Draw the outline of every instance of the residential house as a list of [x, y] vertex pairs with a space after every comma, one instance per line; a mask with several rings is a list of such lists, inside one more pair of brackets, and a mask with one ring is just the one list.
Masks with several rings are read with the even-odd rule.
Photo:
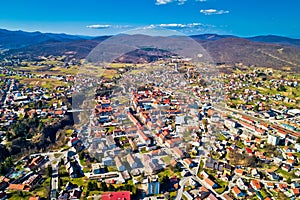
[[137, 151], [138, 149], [137, 144], [133, 141], [134, 140], [130, 138], [129, 141], [129, 143], [131, 147], [133, 152]]
[[287, 184], [279, 183], [277, 186], [280, 191], [284, 192], [288, 189], [288, 185]]
[[119, 157], [117, 155], [114, 160], [118, 170], [120, 171], [124, 171], [125, 169], [125, 167], [122, 163]]
[[235, 185], [232, 189], [232, 191], [235, 197], [238, 198], [244, 197], [246, 195], [236, 186]]
[[12, 190], [25, 191], [29, 191], [31, 189], [29, 185], [25, 184], [12, 184], [12, 183], [8, 186], [8, 190]]
[[128, 170], [124, 171], [121, 173], [124, 179], [125, 180], [129, 180], [131, 177], [128, 171], [126, 171]]
[[253, 151], [249, 148], [245, 148], [246, 153], [250, 156], [254, 155], [253, 154]]
[[300, 177], [300, 170], [297, 170], [293, 173], [298, 177]]
[[107, 149], [112, 149], [116, 148], [116, 143], [112, 135], [110, 135], [106, 137], [106, 146], [109, 148]]
[[207, 198], [207, 200], [218, 200], [218, 198], [212, 193], [211, 192]]
[[42, 176], [38, 174], [34, 174], [32, 175], [26, 179], [23, 183], [24, 184], [28, 185], [32, 188], [33, 187], [37, 184], [42, 180]]
[[207, 184], [213, 189], [217, 188], [218, 186], [218, 184], [213, 181], [209, 178], [207, 178], [204, 180], [206, 184]]
[[95, 174], [99, 174], [104, 172], [104, 165], [100, 163], [96, 163], [92, 164], [92, 172]]
[[289, 153], [291, 152], [287, 153], [286, 154], [286, 159], [293, 160], [295, 160], [295, 156], [294, 158], [293, 153]]
[[291, 188], [295, 189], [296, 188], [300, 188], [300, 183], [298, 182], [295, 182], [291, 183]]
[[151, 144], [151, 139], [140, 129], [139, 128], [138, 133], [139, 137], [144, 144], [149, 145]]
[[170, 139], [166, 140], [165, 141], [165, 145], [169, 148], [173, 148], [175, 145], [174, 141]]
[[250, 183], [251, 187], [256, 190], [260, 190], [261, 188], [261, 183], [259, 181], [255, 180], [251, 180]]
[[224, 200], [232, 200], [234, 199], [227, 194], [225, 194], [222, 196], [226, 199]]
[[291, 170], [291, 166], [287, 164], [283, 164], [281, 168], [285, 171], [288, 172]]
[[265, 187], [268, 189], [274, 189], [274, 185], [275, 187], [274, 183], [270, 182], [266, 182], [268, 183], [265, 183]]
[[79, 188], [75, 188], [71, 190], [69, 194], [70, 194], [70, 195], [69, 199], [76, 200], [74, 199], [79, 200], [81, 197], [82, 190]]
[[161, 134], [160, 134], [158, 138], [159, 143], [161, 144], [165, 143], [165, 135]]
[[278, 138], [280, 137], [270, 134], [268, 136], [267, 143], [272, 145], [275, 146], [278, 144], [280, 139]]
[[156, 162], [153, 162], [153, 158], [152, 161], [147, 164], [149, 165], [145, 167], [147, 168], [146, 170], [149, 174], [153, 174], [157, 173], [162, 170], [163, 170], [163, 167]]
[[236, 175], [241, 176], [243, 176], [245, 172], [244, 170], [236, 168], [234, 171]]
[[223, 172], [225, 169], [229, 171], [233, 170], [231, 169], [233, 168], [229, 165], [219, 161], [212, 159], [214, 158], [209, 157], [206, 161], [205, 166], [207, 168], [219, 171], [219, 172]]
[[173, 158], [170, 162], [170, 164], [174, 169], [178, 164], [178, 162], [174, 159]]
[[32, 169], [39, 167], [45, 160], [45, 157], [43, 156], [38, 156], [34, 158], [33, 158], [28, 166], [31, 170]]
[[191, 168], [192, 167], [194, 166], [194, 161], [193, 163], [192, 159], [188, 158], [186, 158], [183, 160], [186, 165]]
[[182, 152], [178, 147], [175, 147], [172, 149], [174, 153], [176, 156], [176, 157], [181, 158], [181, 159], [185, 157], [184, 152], [183, 154], [183, 150]]
[[42, 199], [38, 196], [34, 196], [33, 198], [33, 196], [28, 199], [30, 200], [40, 200]]
[[137, 163], [135, 159], [136, 158], [133, 158], [132, 154], [128, 154], [127, 157], [127, 161], [132, 169], [136, 168], [137, 167]]
[[112, 164], [112, 158], [110, 157], [104, 157], [106, 158], [102, 158], [102, 163], [106, 166], [111, 166]]
[[291, 193], [296, 197], [298, 197], [300, 195], [300, 191], [297, 187], [296, 189], [291, 189]]
[[251, 177], [260, 178], [260, 175], [256, 168], [255, 168], [251, 170], [251, 174], [253, 176]]
[[242, 190], [247, 190], [248, 188], [245, 184], [245, 183], [242, 178], [238, 178], [236, 182], [237, 186]]
[[270, 178], [272, 180], [280, 180], [280, 176], [274, 172], [266, 172], [269, 179]]
[[274, 160], [274, 164], [279, 165], [283, 162], [283, 158], [282, 157], [278, 157], [278, 156], [273, 159]]

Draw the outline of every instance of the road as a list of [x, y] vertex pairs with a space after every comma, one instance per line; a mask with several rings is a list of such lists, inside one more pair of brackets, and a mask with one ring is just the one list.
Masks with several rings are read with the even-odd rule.
[[[51, 189], [51, 193], [54, 193], [55, 195], [59, 188], [59, 168], [59, 163], [64, 156], [67, 156], [67, 151], [62, 152], [60, 151], [56, 151], [58, 152], [54, 152], [40, 153], [30, 155], [32, 156], [48, 156], [49, 158], [49, 163], [52, 167], [51, 183], [50, 187]], [[60, 156], [56, 157], [55, 158], [55, 154], [61, 154]], [[51, 199], [57, 199], [52, 196]]]
[[[183, 165], [184, 169], [185, 170], [189, 171], [192, 175], [188, 177], [184, 177], [179, 181], [180, 188], [177, 193], [176, 200], [180, 200], [182, 197], [183, 192], [184, 188], [185, 185], [190, 178], [192, 178], [198, 182], [203, 186], [209, 189], [211, 189], [211, 188], [205, 181], [200, 179], [197, 174], [198, 174], [198, 170], [199, 168], [200, 162], [202, 159], [207, 157], [208, 152], [205, 151], [205, 155], [199, 156], [198, 165], [197, 167], [193, 168], [192, 169], [186, 166], [181, 159], [176, 159], [176, 161], [181, 163]], [[173, 152], [168, 148], [166, 147], [161, 148], [168, 154], [173, 156], [171, 157], [175, 157]], [[217, 197], [221, 199], [226, 199], [221, 195], [220, 195], [213, 190], [210, 191]]]
[[186, 184], [189, 180], [191, 177], [191, 176], [187, 177], [183, 177], [180, 181], [179, 184], [180, 188], [179, 189], [177, 192], [177, 196], [176, 196], [175, 200], [180, 200], [182, 199], [182, 195], [184, 191], [184, 188]]

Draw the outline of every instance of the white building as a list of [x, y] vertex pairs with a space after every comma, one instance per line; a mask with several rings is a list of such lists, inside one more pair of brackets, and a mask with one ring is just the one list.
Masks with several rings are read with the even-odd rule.
[[110, 157], [106, 157], [101, 159], [103, 160], [102, 161], [105, 166], [111, 166], [112, 164], [112, 160], [114, 160]]
[[267, 143], [275, 146], [276, 145], [279, 143], [279, 138], [280, 137], [276, 136], [269, 134], [268, 137]]

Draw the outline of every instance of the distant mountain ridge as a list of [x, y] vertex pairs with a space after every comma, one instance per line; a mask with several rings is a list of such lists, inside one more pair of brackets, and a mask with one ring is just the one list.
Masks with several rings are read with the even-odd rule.
[[260, 42], [276, 44], [289, 45], [296, 46], [300, 47], [300, 39], [296, 39], [287, 37], [272, 35], [266, 35], [250, 37], [240, 37], [232, 35], [227, 35], [209, 34], [203, 34], [201, 35], [195, 35], [189, 36], [192, 38], [196, 40], [200, 40], [209, 41], [213, 40], [214, 41], [221, 39], [228, 38], [237, 38], [246, 39], [255, 42]]
[[246, 38], [247, 39], [248, 39], [255, 42], [260, 42], [271, 43], [287, 45], [292, 45], [300, 47], [300, 39], [295, 39], [281, 36], [271, 35], [267, 35], [265, 36], [258, 36]]
[[[231, 35], [204, 34], [189, 36], [199, 43], [209, 54], [215, 63], [223, 63], [228, 64], [243, 63], [247, 65], [254, 65], [277, 68], [285, 66], [289, 66], [298, 71], [300, 64], [300, 39], [295, 39], [273, 35], [244, 38]], [[93, 49], [101, 42], [111, 37], [120, 37], [120, 41], [125, 35], [90, 37], [78, 36], [63, 34], [58, 34], [34, 32], [30, 33], [21, 31], [9, 31], [0, 29], [0, 48], [5, 49], [11, 49], [0, 55], [0, 57], [8, 57], [16, 55], [26, 58], [35, 58], [39, 56], [58, 55], [63, 55], [67, 52], [73, 52], [72, 56], [79, 58], [86, 58]], [[122, 62], [138, 62], [141, 60], [146, 61], [153, 60], [153, 50], [149, 55], [143, 51], [136, 52], [122, 57]], [[133, 35], [134, 39], [141, 44], [146, 40], [155, 40], [160, 38], [156, 36], [138, 35]], [[164, 57], [163, 52], [157, 52], [156, 57]], [[180, 38], [180, 37], [173, 37], [173, 39]]]
[[49, 41], [56, 42], [60, 42], [73, 41], [85, 39], [85, 37], [70, 35], [62, 33], [61, 34], [51, 33], [42, 33], [37, 31], [35, 32], [15, 31], [11, 31], [3, 29], [0, 29], [0, 48], [5, 49], [16, 49], [28, 46], [45, 42], [51, 42]]
[[[84, 36], [70, 35], [62, 33], [43, 33], [38, 31], [34, 32], [27, 32], [19, 30], [17, 31], [12, 31], [4, 29], [0, 29], [0, 48], [5, 49], [16, 49], [28, 46], [46, 42], [65, 42], [81, 40], [93, 40], [102, 41], [111, 36]], [[269, 35], [249, 37], [240, 37], [232, 35], [205, 34], [195, 35], [188, 36], [195, 40], [210, 41], [215, 41], [220, 39], [229, 38], [243, 38], [255, 42], [260, 42], [277, 44], [297, 46], [300, 47], [300, 39], [296, 39], [287, 37], [273, 35]]]

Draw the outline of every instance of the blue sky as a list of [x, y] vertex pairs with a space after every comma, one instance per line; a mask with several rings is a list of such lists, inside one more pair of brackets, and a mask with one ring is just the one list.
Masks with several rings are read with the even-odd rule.
[[286, 36], [300, 38], [300, 11], [300, 0], [188, 0], [87, 0], [83, 1], [75, 0], [12, 0], [10, 1], [2, 1], [0, 8], [0, 28], [15, 30], [54, 32], [85, 35], [105, 35], [118, 33], [138, 27], [159, 27], [168, 28], [182, 32], [189, 35], [194, 34], [208, 33], [231, 34], [242, 36], [265, 35], [269, 34]]

